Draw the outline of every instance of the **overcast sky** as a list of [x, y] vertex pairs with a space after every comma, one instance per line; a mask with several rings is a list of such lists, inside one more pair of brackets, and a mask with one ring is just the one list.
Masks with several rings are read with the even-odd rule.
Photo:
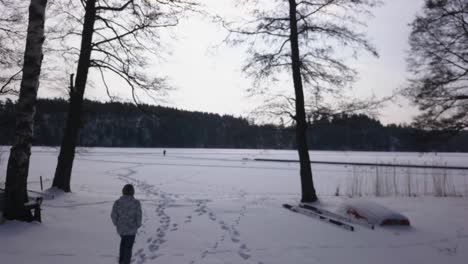
[[[251, 85], [251, 81], [240, 71], [246, 59], [243, 49], [225, 46], [215, 47], [225, 36], [226, 32], [215, 24], [203, 19], [193, 17], [182, 22], [174, 32], [178, 39], [165, 47], [172, 53], [166, 56], [164, 62], [159, 61], [154, 63], [160, 66], [150, 70], [160, 75], [168, 75], [170, 84], [177, 89], [170, 93], [165, 105], [182, 109], [209, 112], [239, 116], [246, 116], [253, 108], [262, 103], [248, 98], [246, 90]], [[408, 47], [409, 24], [422, 7], [423, 0], [385, 0], [384, 5], [373, 10], [374, 17], [368, 21], [368, 37], [378, 50], [380, 57], [376, 58], [363, 53], [356, 61], [352, 61], [349, 65], [359, 70], [359, 79], [355, 84], [353, 94], [359, 97], [374, 95], [379, 96], [390, 95], [394, 90], [403, 86], [407, 78], [405, 58]], [[408, 105], [404, 99], [395, 103], [391, 103], [385, 108], [380, 111], [379, 119], [384, 123], [408, 123], [416, 112], [415, 108]], [[204, 0], [208, 10], [215, 10], [222, 13], [239, 12], [234, 10], [233, 0]], [[86, 97], [93, 99], [103, 99], [104, 95], [102, 87], [97, 86], [86, 91]], [[43, 91], [42, 96], [47, 95], [49, 91]], [[121, 86], [117, 81], [113, 86]], [[120, 92], [120, 96], [126, 96], [124, 92]]]

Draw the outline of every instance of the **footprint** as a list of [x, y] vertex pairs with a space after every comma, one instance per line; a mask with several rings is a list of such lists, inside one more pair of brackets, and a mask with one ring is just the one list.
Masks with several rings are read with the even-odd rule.
[[239, 248], [238, 254], [245, 260], [249, 259], [251, 256], [247, 253], [250, 251], [245, 244], [242, 244]]
[[183, 222], [186, 223], [190, 223], [192, 220], [192, 216], [187, 216], [185, 221]]
[[218, 222], [220, 225], [221, 229], [226, 230], [226, 231], [230, 229], [229, 228], [224, 221], [220, 221]]
[[152, 244], [148, 246], [148, 247], [150, 251], [150, 252], [154, 252], [158, 250], [159, 249], [159, 245]]
[[140, 262], [138, 263], [144, 263], [146, 260], [146, 254], [142, 253], [139, 255], [138, 256], [140, 260], [139, 259]]
[[141, 255], [143, 251], [142, 247], [141, 249], [137, 250], [135, 253], [135, 255]]
[[250, 257], [250, 255], [246, 253], [239, 251], [238, 254], [245, 260], [249, 259]]
[[214, 221], [218, 220], [217, 219], [214, 214], [210, 212], [209, 215], [210, 220]]

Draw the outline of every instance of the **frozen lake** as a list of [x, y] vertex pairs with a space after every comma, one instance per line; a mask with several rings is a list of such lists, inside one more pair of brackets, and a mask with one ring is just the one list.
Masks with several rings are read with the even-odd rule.
[[[165, 157], [162, 149], [126, 149], [92, 148], [81, 150], [75, 161], [71, 194], [54, 193], [56, 198], [43, 201], [43, 224], [29, 224], [10, 222], [0, 226], [0, 259], [6, 263], [115, 263], [118, 251], [118, 239], [109, 217], [113, 201], [119, 197], [122, 186], [127, 182], [136, 186], [136, 197], [142, 201], [144, 213], [144, 223], [138, 235], [134, 249], [134, 263], [279, 263], [465, 263], [468, 258], [468, 211], [466, 171], [458, 170], [405, 169], [326, 165], [316, 164], [312, 165], [316, 186], [321, 204], [332, 209], [346, 199], [368, 199], [400, 212], [411, 219], [412, 228], [378, 228], [374, 230], [359, 227], [353, 233], [305, 216], [293, 213], [282, 208], [283, 203], [297, 203], [300, 198], [299, 168], [297, 163], [257, 162], [254, 158], [279, 159], [297, 159], [296, 151], [203, 149], [168, 149]], [[311, 152], [311, 159], [317, 161], [362, 162], [462, 166], [467, 162], [468, 154], [449, 154], [350, 152], [326, 152]], [[39, 176], [43, 176], [46, 186], [50, 186], [57, 159], [58, 149], [38, 147], [33, 149], [28, 188], [39, 191]], [[0, 166], [0, 181], [5, 178], [7, 156], [4, 152]], [[434, 195], [443, 195], [451, 197], [434, 197]]]

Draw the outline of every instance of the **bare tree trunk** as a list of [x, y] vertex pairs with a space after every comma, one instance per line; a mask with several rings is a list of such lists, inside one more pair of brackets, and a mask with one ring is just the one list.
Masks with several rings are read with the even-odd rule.
[[76, 145], [78, 138], [81, 121], [83, 99], [89, 70], [92, 47], [92, 39], [94, 31], [94, 26], [96, 18], [96, 0], [88, 0], [86, 3], [86, 10], [83, 28], [80, 54], [78, 64], [75, 86], [70, 93], [70, 103], [67, 121], [63, 137], [58, 161], [52, 186], [61, 189], [66, 192], [71, 192], [70, 183], [72, 170], [75, 153]]
[[31, 0], [29, 8], [29, 20], [24, 58], [23, 73], [18, 102], [16, 108], [16, 120], [14, 141], [9, 157], [5, 187], [6, 199], [5, 215], [6, 219], [27, 221], [31, 219], [31, 213], [25, 209], [25, 204], [28, 200], [27, 189], [27, 181], [28, 175], [34, 124], [35, 108], [43, 55], [42, 49], [44, 38], [45, 8], [46, 10], [47, 0]]
[[313, 182], [307, 143], [306, 132], [307, 127], [304, 103], [304, 97], [301, 74], [300, 65], [297, 24], [296, 11], [296, 0], [289, 0], [290, 12], [290, 38], [291, 48], [292, 70], [296, 101], [295, 99], [296, 114], [295, 118], [296, 122], [296, 139], [300, 163], [300, 170], [302, 194], [301, 202], [313, 202], [317, 201], [316, 193]]

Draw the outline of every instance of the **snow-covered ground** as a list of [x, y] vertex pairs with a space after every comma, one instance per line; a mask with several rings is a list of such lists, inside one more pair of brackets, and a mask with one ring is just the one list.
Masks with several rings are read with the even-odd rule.
[[[468, 207], [466, 171], [443, 171], [358, 168], [347, 166], [313, 165], [314, 179], [323, 206], [333, 208], [345, 199], [368, 199], [404, 214], [413, 223], [411, 228], [379, 228], [372, 230], [357, 226], [353, 233], [306, 216], [294, 213], [281, 207], [283, 203], [298, 203], [300, 186], [297, 163], [254, 162], [253, 158], [298, 159], [295, 151], [196, 149], [167, 149], [167, 156], [162, 156], [162, 149], [121, 149], [98, 148], [82, 150], [75, 160], [71, 194], [49, 193], [55, 195], [55, 199], [46, 199], [43, 204], [43, 224], [8, 222], [0, 227], [0, 263], [116, 263], [119, 239], [110, 220], [110, 212], [113, 201], [118, 198], [124, 183], [133, 183], [136, 188], [136, 197], [143, 202], [144, 220], [134, 247], [134, 263], [252, 263], [257, 264], [312, 263], [468, 263]], [[313, 160], [450, 165], [463, 166], [468, 158], [467, 154], [375, 153], [357, 152], [310, 152]], [[52, 148], [33, 148], [28, 189], [39, 190], [39, 176], [43, 176], [46, 186], [50, 186], [57, 159], [57, 150]], [[453, 197], [434, 197], [432, 187], [437, 177], [445, 177], [444, 186], [448, 189], [455, 188], [452, 193]], [[377, 197], [396, 186], [410, 188], [409, 192], [397, 189], [389, 197]], [[0, 166], [0, 181], [4, 180], [7, 159], [4, 154]], [[365, 182], [361, 178], [393, 178], [389, 184], [377, 180]], [[368, 189], [376, 183], [383, 184], [384, 188]], [[347, 195], [370, 195], [351, 198]], [[357, 186], [366, 190], [357, 191]]]

